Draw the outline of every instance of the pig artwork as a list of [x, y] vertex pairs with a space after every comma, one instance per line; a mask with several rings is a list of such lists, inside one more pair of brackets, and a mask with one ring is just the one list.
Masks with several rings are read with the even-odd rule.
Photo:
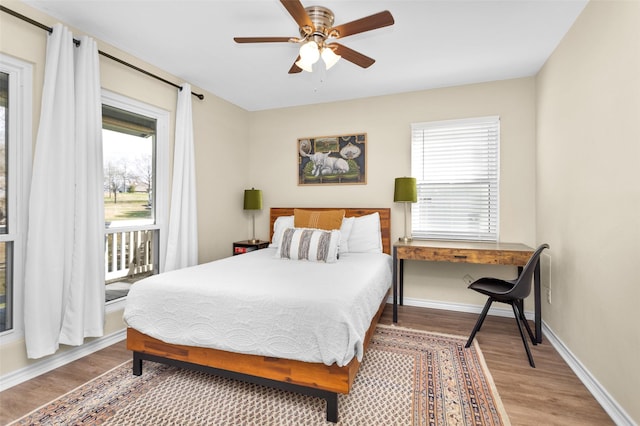
[[353, 184], [366, 184], [366, 133], [340, 136], [328, 136], [312, 138], [298, 138], [298, 185], [330, 185]]
[[313, 165], [312, 174], [317, 177], [326, 175], [343, 174], [349, 172], [349, 166], [346, 160], [342, 158], [329, 156], [329, 152], [324, 153], [320, 152], [312, 154], [307, 154], [301, 151], [301, 155], [309, 157]]

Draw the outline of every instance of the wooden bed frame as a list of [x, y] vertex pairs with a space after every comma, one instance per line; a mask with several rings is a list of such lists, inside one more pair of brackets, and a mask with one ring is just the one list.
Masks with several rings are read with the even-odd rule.
[[[132, 328], [127, 328], [127, 349], [133, 351], [133, 375], [142, 375], [142, 360], [148, 360], [208, 372], [221, 376], [323, 398], [326, 400], [326, 417], [328, 421], [336, 423], [338, 419], [338, 393], [348, 394], [360, 365], [355, 356], [348, 365], [340, 367], [335, 364], [328, 366], [323, 363], [312, 363], [280, 358], [243, 354], [207, 348], [170, 344], [146, 335]], [[383, 251], [390, 255], [390, 208], [346, 208], [346, 217], [367, 215], [377, 211], [380, 215]], [[372, 336], [386, 303], [387, 296], [385, 296], [367, 331], [364, 343], [365, 351]], [[270, 237], [272, 237], [274, 223], [277, 217], [293, 215], [293, 208], [271, 208], [270, 221]], [[303, 208], [310, 210], [332, 210], [335, 208]]]

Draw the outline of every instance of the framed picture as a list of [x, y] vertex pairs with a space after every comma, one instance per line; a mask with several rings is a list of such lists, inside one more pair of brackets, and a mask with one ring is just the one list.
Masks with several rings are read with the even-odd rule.
[[328, 185], [351, 184], [366, 184], [366, 133], [361, 133], [337, 136], [328, 136], [298, 139], [297, 143], [298, 153], [298, 185]]

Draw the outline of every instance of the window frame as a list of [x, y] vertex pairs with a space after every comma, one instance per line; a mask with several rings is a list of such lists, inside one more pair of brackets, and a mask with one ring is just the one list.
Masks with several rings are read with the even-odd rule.
[[[500, 116], [485, 116], [471, 118], [415, 123], [411, 124], [411, 154], [412, 176], [416, 178], [417, 183], [418, 201], [412, 205], [412, 238], [421, 239], [482, 241], [499, 242], [500, 182]], [[432, 166], [437, 167], [438, 176], [428, 179], [425, 162], [428, 148], [439, 154]], [[460, 199], [460, 193], [468, 199], [469, 195], [478, 194], [482, 196], [477, 203], [456, 204], [455, 198]], [[460, 213], [459, 218], [466, 218], [466, 224], [461, 220], [453, 220], [447, 224], [443, 214]], [[468, 178], [459, 178], [456, 169], [461, 162], [466, 166], [458, 170], [466, 170]], [[433, 207], [434, 195], [438, 190], [442, 195], [439, 199], [440, 206]], [[444, 140], [454, 143], [450, 149], [437, 146]], [[431, 222], [427, 215], [430, 210], [436, 212], [436, 218]], [[448, 168], [455, 177], [446, 175]], [[425, 148], [429, 142], [434, 142], [430, 147]], [[486, 137], [479, 132], [487, 132]], [[470, 227], [473, 221], [478, 222]], [[437, 134], [445, 129], [445, 133]]]
[[10, 257], [13, 264], [6, 269], [12, 268], [12, 282], [11, 289], [7, 288], [7, 293], [11, 298], [12, 328], [0, 333], [0, 344], [4, 344], [24, 337], [23, 300], [25, 253], [27, 234], [28, 210], [32, 161], [32, 149], [33, 139], [32, 132], [33, 96], [32, 92], [33, 78], [33, 65], [29, 63], [0, 52], [0, 71], [9, 74], [9, 91], [8, 108], [10, 112], [8, 119], [9, 132], [5, 147], [8, 151], [7, 162], [7, 234], [0, 234], [0, 242], [12, 242], [12, 251]]
[[[111, 232], [116, 231], [155, 230], [158, 236], [158, 269], [166, 253], [166, 240], [165, 236], [168, 223], [168, 214], [169, 186], [168, 182], [169, 170], [169, 111], [145, 103], [102, 88], [102, 96], [101, 103], [120, 109], [152, 118], [156, 120], [155, 172], [154, 200], [155, 204], [155, 220], [153, 224], [141, 225], [123, 226], [108, 228]], [[107, 313], [123, 308], [127, 296], [106, 303]], [[103, 227], [106, 233], [107, 228]]]

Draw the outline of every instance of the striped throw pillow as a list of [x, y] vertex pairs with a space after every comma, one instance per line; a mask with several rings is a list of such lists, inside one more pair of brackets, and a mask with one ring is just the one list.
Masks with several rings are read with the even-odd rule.
[[276, 257], [293, 260], [306, 260], [314, 262], [318, 262], [333, 263], [337, 261], [340, 238], [340, 230], [327, 231], [318, 229], [300, 228], [288, 228], [284, 232], [280, 245], [276, 253]]

